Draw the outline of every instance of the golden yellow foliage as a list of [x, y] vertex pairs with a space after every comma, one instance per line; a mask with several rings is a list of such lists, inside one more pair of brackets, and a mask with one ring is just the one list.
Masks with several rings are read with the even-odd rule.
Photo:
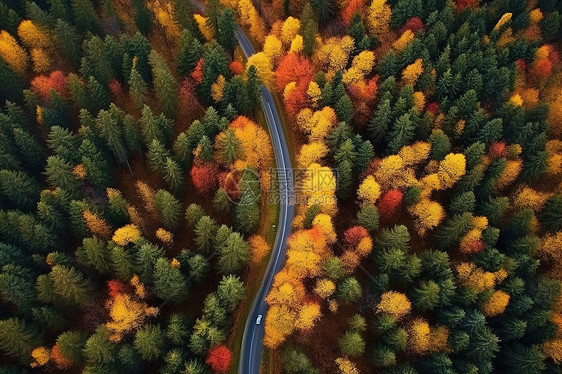
[[322, 94], [321, 90], [317, 83], [315, 81], [311, 81], [307, 89], [307, 94], [310, 99], [313, 106], [316, 107], [318, 103], [321, 98], [321, 94]]
[[174, 268], [179, 269], [181, 265], [181, 263], [175, 258], [174, 257], [170, 263], [171, 268]]
[[248, 241], [249, 243], [252, 256], [251, 259], [252, 263], [257, 264], [261, 262], [264, 257], [268, 254], [271, 248], [263, 236], [257, 234], [250, 237]]
[[335, 287], [335, 283], [331, 280], [326, 278], [322, 278], [317, 280], [316, 285], [314, 289], [314, 292], [319, 295], [322, 299], [326, 299], [332, 295], [335, 291], [336, 285]]
[[246, 65], [247, 69], [251, 66], [255, 67], [258, 75], [264, 85], [271, 88], [272, 83], [273, 79], [272, 63], [268, 56], [263, 52], [258, 52], [248, 58]]
[[335, 37], [329, 38], [319, 47], [314, 56], [317, 62], [324, 71], [332, 74], [337, 71], [345, 69], [349, 59], [349, 55], [355, 43], [351, 37], [347, 35], [341, 38]]
[[423, 72], [423, 60], [419, 57], [415, 62], [407, 66], [402, 72], [402, 79], [405, 83], [415, 87], [416, 82], [419, 77]]
[[359, 371], [353, 362], [346, 358], [337, 358], [335, 361], [338, 367], [339, 374], [359, 374]]
[[381, 36], [385, 34], [389, 31], [389, 25], [392, 15], [392, 11], [390, 7], [386, 2], [386, 0], [373, 0], [367, 12], [366, 24], [371, 35], [376, 36]]
[[269, 136], [266, 130], [247, 118], [248, 117], [239, 116], [231, 123], [231, 127], [234, 131], [236, 138], [239, 140], [242, 147], [244, 161], [249, 165], [257, 167], [260, 170], [266, 170], [271, 164], [273, 160], [273, 150]]
[[148, 184], [140, 180], [135, 183], [138, 192], [144, 204], [145, 209], [154, 216], [158, 215], [155, 203], [155, 192]]
[[553, 272], [557, 279], [562, 279], [562, 249], [562, 232], [558, 231], [557, 233], [551, 234], [546, 235], [542, 240], [541, 245], [539, 251], [539, 255], [541, 258], [551, 262], [554, 267]]
[[339, 303], [335, 300], [330, 300], [328, 303], [329, 310], [333, 313], [336, 313], [338, 311], [339, 307]]
[[502, 15], [502, 16], [495, 26], [494, 25], [494, 30], [498, 30], [504, 25], [511, 20], [511, 19], [513, 15], [512, 13], [506, 13]]
[[259, 43], [263, 43], [265, 36], [265, 26], [263, 18], [259, 14], [255, 8], [250, 0], [239, 0], [238, 7], [238, 18], [242, 26], [248, 28], [251, 36]]
[[25, 49], [21, 47], [13, 36], [3, 29], [0, 33], [0, 55], [9, 66], [17, 73], [24, 74], [28, 66], [29, 62], [29, 57]]
[[35, 361], [30, 364], [31, 367], [40, 367], [46, 365], [50, 360], [50, 350], [47, 348], [42, 346], [36, 348], [32, 351], [31, 355], [34, 360]]
[[116, 230], [113, 235], [112, 239], [117, 245], [124, 246], [130, 243], [135, 243], [140, 237], [140, 232], [137, 227], [133, 224], [128, 224]]
[[219, 102], [222, 100], [224, 87], [225, 87], [226, 81], [223, 75], [222, 74], [218, 76], [216, 81], [211, 85], [211, 96], [215, 102]]
[[440, 162], [438, 172], [437, 172], [440, 183], [440, 189], [447, 189], [451, 187], [465, 174], [466, 170], [466, 162], [464, 154], [455, 154], [451, 153], [446, 156], [445, 159]]
[[447, 346], [449, 335], [449, 329], [445, 326], [438, 326], [431, 329], [430, 334], [431, 347], [431, 351], [435, 352], [444, 351], [449, 351]]
[[510, 298], [510, 294], [500, 290], [496, 290], [490, 297], [490, 298], [486, 300], [482, 306], [482, 309], [485, 315], [489, 317], [493, 317], [503, 313], [509, 302]]
[[332, 244], [336, 242], [337, 237], [332, 223], [332, 219], [328, 214], [322, 213], [317, 215], [314, 219], [312, 223], [313, 226], [317, 226], [321, 229], [328, 244]]
[[508, 186], [515, 181], [522, 169], [522, 160], [507, 160], [505, 167], [500, 176], [496, 181], [496, 188], [502, 189]]
[[431, 342], [430, 327], [427, 321], [420, 318], [416, 318], [411, 324], [409, 331], [409, 347], [413, 353], [420, 355], [428, 352], [431, 348]]
[[335, 197], [336, 183], [335, 177], [329, 167], [323, 167], [316, 163], [313, 163], [307, 168], [305, 177], [303, 179], [300, 183], [301, 193], [307, 202], [306, 206], [318, 205], [323, 213], [333, 216], [337, 213], [337, 206]]
[[53, 46], [52, 39], [49, 34], [44, 28], [40, 27], [35, 24], [30, 20], [22, 20], [17, 29], [17, 33], [19, 37], [23, 44], [29, 48], [48, 48]]
[[[295, 38], [298, 34], [300, 30], [301, 25], [299, 19], [289, 16], [284, 22], [281, 29], [281, 39], [284, 44], [288, 45], [293, 42]], [[301, 39], [302, 42], [302, 36]]]
[[268, 35], [265, 39], [264, 45], [263, 47], [263, 51], [267, 56], [270, 60], [273, 66], [275, 66], [284, 53], [283, 45], [280, 39], [273, 35]]
[[111, 333], [110, 340], [116, 342], [121, 341], [125, 334], [141, 326], [147, 317], [155, 316], [158, 312], [158, 308], [153, 307], [149, 307], [147, 303], [137, 299], [127, 294], [119, 293], [113, 298], [109, 299], [106, 306], [109, 312], [110, 321], [106, 323], [106, 326]]
[[514, 207], [519, 208], [530, 208], [536, 211], [540, 211], [540, 210], [546, 201], [551, 195], [550, 193], [541, 192], [537, 191], [532, 188], [526, 186], [521, 188], [516, 193], [513, 202]]
[[369, 255], [372, 250], [373, 246], [373, 242], [372, 238], [369, 236], [361, 239], [357, 245], [356, 250], [359, 255], [363, 257], [365, 257]]
[[39, 74], [49, 72], [51, 69], [51, 59], [45, 48], [32, 48], [30, 52], [33, 65], [33, 71]]
[[379, 303], [376, 308], [377, 312], [389, 314], [397, 319], [399, 319], [405, 316], [410, 313], [411, 309], [411, 304], [408, 298], [405, 294], [398, 292], [393, 291], [389, 291], [382, 294], [381, 299]]
[[380, 186], [372, 175], [368, 175], [363, 181], [359, 187], [357, 194], [360, 201], [364, 204], [373, 204], [377, 201], [381, 194], [381, 190]]
[[412, 31], [408, 29], [408, 30], [404, 31], [400, 37], [393, 43], [393, 48], [398, 52], [399, 52], [405, 49], [408, 44], [414, 40], [414, 35]]
[[544, 354], [551, 358], [558, 365], [562, 364], [562, 338], [555, 338], [557, 339], [550, 340], [542, 344], [541, 348]]
[[303, 49], [303, 39], [301, 35], [296, 35], [293, 39], [290, 46], [290, 51], [293, 53], [300, 53]]
[[161, 241], [166, 244], [169, 244], [173, 242], [173, 234], [170, 232], [162, 228], [158, 228], [156, 231], [156, 237]]
[[39, 124], [43, 125], [43, 112], [42, 108], [38, 105], [36, 105], [36, 120]]
[[310, 302], [303, 305], [298, 314], [297, 321], [296, 319], [295, 327], [300, 330], [311, 330], [315, 324], [321, 316], [321, 309], [319, 304], [315, 302]]
[[[418, 141], [411, 145], [403, 147], [398, 154], [401, 158], [404, 165], [409, 166], [420, 164], [428, 158], [431, 149], [431, 145], [427, 142]], [[419, 92], [421, 93], [423, 97], [423, 93]], [[413, 94], [415, 95], [417, 92]]]
[[418, 203], [410, 207], [409, 211], [415, 220], [414, 224], [419, 235], [423, 236], [427, 231], [437, 227], [446, 214], [442, 206], [438, 203], [427, 198], [422, 198]]
[[193, 16], [197, 24], [199, 30], [203, 36], [207, 41], [211, 41], [213, 38], [213, 31], [207, 24], [207, 18], [197, 13], [196, 12]]
[[92, 234], [99, 236], [105, 239], [110, 239], [112, 231], [110, 226], [103, 219], [99, 218], [97, 214], [93, 213], [89, 210], [85, 210], [82, 214], [86, 225]]
[[265, 320], [264, 329], [265, 331], [263, 343], [270, 348], [274, 348], [278, 346], [294, 331], [297, 315], [296, 311], [285, 305], [276, 305], [271, 306], [266, 316]]
[[530, 21], [533, 23], [539, 23], [543, 18], [543, 14], [539, 8], [536, 8], [530, 12]]
[[485, 271], [477, 267], [474, 263], [462, 262], [456, 266], [457, 277], [460, 283], [466, 287], [479, 292], [492, 288], [497, 284], [504, 280], [507, 273], [502, 269], [495, 273]]
[[375, 59], [374, 53], [371, 51], [363, 51], [353, 58], [351, 67], [344, 72], [342, 79], [345, 84], [349, 84], [357, 82], [363, 79], [366, 75], [370, 73], [374, 65]]
[[297, 157], [297, 163], [298, 167], [305, 168], [314, 163], [319, 162], [322, 158], [326, 156], [328, 152], [328, 147], [324, 143], [320, 142], [313, 142], [305, 144], [301, 147], [300, 151]]
[[420, 113], [424, 111], [423, 110], [425, 106], [425, 95], [420, 91], [415, 91], [413, 95], [414, 105], [415, 107]]
[[509, 100], [509, 103], [516, 107], [522, 106], [523, 105], [523, 101], [520, 95], [519, 94], [515, 94], [511, 96]]

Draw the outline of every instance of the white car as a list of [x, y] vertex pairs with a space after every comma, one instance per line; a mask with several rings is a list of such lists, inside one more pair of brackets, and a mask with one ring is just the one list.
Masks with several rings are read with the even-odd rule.
[[260, 316], [259, 314], [256, 320], [256, 325], [260, 325], [261, 323], [262, 317], [263, 317], [260, 313]]

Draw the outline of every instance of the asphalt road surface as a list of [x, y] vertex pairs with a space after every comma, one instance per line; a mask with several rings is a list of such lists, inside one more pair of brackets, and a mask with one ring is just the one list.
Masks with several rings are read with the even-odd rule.
[[[295, 214], [293, 180], [292, 168], [290, 156], [280, 117], [272, 94], [265, 86], [261, 86], [261, 95], [260, 99], [271, 137], [276, 160], [276, 165], [279, 182], [280, 210], [276, 236], [269, 263], [259, 291], [254, 301], [246, 323], [242, 343], [238, 373], [243, 374], [259, 374], [261, 361], [262, 343], [264, 331], [265, 316], [268, 308], [265, 298], [272, 285], [274, 276], [284, 265], [286, 254], [286, 240], [291, 231], [291, 224]], [[254, 48], [242, 30], [238, 28], [236, 35], [242, 50], [247, 58], [256, 52]], [[260, 325], [255, 324], [259, 314], [263, 316]]]

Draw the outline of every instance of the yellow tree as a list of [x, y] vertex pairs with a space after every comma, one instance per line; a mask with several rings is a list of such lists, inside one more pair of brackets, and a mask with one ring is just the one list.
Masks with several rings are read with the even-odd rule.
[[353, 362], [346, 358], [338, 358], [335, 360], [338, 367], [338, 370], [339, 374], [359, 374], [359, 371]]
[[411, 304], [409, 300], [405, 294], [398, 292], [393, 291], [389, 291], [382, 294], [381, 299], [379, 303], [376, 308], [377, 312], [382, 313], [388, 314], [397, 319], [399, 319], [405, 316], [410, 313], [411, 309]]
[[7, 31], [3, 30], [0, 33], [0, 55], [9, 66], [15, 71], [21, 74], [24, 74], [29, 64], [29, 57], [25, 49], [20, 46], [12, 35], [10, 35]]
[[422, 142], [418, 141], [411, 145], [403, 147], [398, 154], [401, 158], [404, 165], [410, 166], [420, 164], [428, 158], [431, 148], [430, 144], [426, 142]]
[[50, 37], [48, 32], [44, 28], [40, 27], [35, 24], [30, 20], [24, 20], [18, 25], [17, 33], [19, 37], [23, 44], [29, 48], [49, 48], [53, 46], [52, 37]]
[[113, 235], [112, 239], [117, 245], [124, 246], [128, 244], [137, 242], [140, 238], [140, 232], [136, 226], [132, 224], [128, 224], [116, 230]]
[[415, 226], [418, 233], [422, 237], [427, 231], [437, 227], [446, 214], [442, 206], [438, 203], [427, 198], [423, 198], [417, 203], [408, 209], [410, 213], [415, 219]]
[[451, 153], [446, 156], [445, 159], [440, 162], [439, 167], [437, 173], [440, 183], [441, 189], [447, 189], [451, 187], [465, 174], [466, 170], [466, 162], [464, 154], [455, 154]]
[[311, 330], [322, 315], [321, 311], [320, 304], [315, 302], [309, 302], [304, 304], [298, 313], [298, 316], [295, 325], [296, 328], [300, 330]]
[[329, 297], [335, 292], [335, 287], [336, 289], [335, 283], [331, 280], [326, 278], [322, 278], [317, 280], [316, 285], [314, 289], [314, 292], [323, 299], [327, 299]]
[[313, 226], [317, 226], [321, 229], [328, 244], [332, 244], [336, 242], [337, 238], [332, 222], [332, 218], [326, 214], [322, 213], [317, 215], [314, 219], [312, 223]]
[[373, 67], [375, 60], [374, 53], [371, 51], [363, 51], [353, 58], [352, 65], [349, 69], [344, 72], [343, 77], [343, 82], [346, 84], [350, 84], [362, 80], [366, 75], [370, 73]]
[[284, 53], [284, 49], [281, 40], [274, 35], [268, 35], [265, 39], [264, 45], [263, 47], [263, 51], [267, 56], [270, 60], [272, 65], [275, 66]]
[[257, 234], [250, 237], [248, 241], [249, 243], [252, 256], [251, 259], [252, 263], [258, 264], [269, 252], [271, 248], [263, 236]]
[[493, 317], [503, 313], [509, 302], [510, 298], [509, 294], [501, 290], [497, 290], [483, 303], [482, 308], [485, 315], [489, 317]]
[[50, 71], [52, 62], [50, 57], [46, 50], [42, 48], [32, 48], [30, 52], [33, 65], [33, 71], [39, 74], [45, 73]]
[[34, 349], [31, 353], [31, 357], [35, 360], [29, 365], [34, 368], [37, 367], [41, 367], [45, 365], [50, 361], [51, 357], [51, 353], [49, 349], [45, 347], [41, 346]]
[[290, 45], [290, 51], [294, 53], [298, 53], [302, 52], [303, 48], [303, 39], [301, 35], [296, 35], [293, 39]]
[[419, 77], [423, 72], [423, 60], [419, 57], [415, 62], [407, 66], [402, 72], [402, 79], [404, 83], [413, 86], [415, 85]]
[[83, 213], [83, 218], [88, 228], [93, 234], [101, 237], [105, 239], [110, 239], [112, 232], [111, 228], [104, 219], [99, 218], [97, 214], [93, 213], [89, 210], [85, 210]]
[[415, 353], [420, 355], [425, 353], [430, 350], [431, 346], [431, 338], [430, 333], [431, 331], [428, 322], [421, 318], [416, 318], [411, 324], [409, 329], [408, 340], [410, 350]]
[[218, 103], [222, 100], [224, 88], [226, 83], [226, 81], [223, 75], [222, 74], [218, 76], [216, 81], [211, 85], [211, 95], [214, 101]]
[[522, 169], [522, 162], [521, 158], [516, 160], [507, 160], [505, 167], [500, 176], [496, 181], [496, 188], [503, 189], [513, 183], [521, 171]]
[[196, 12], [193, 16], [199, 29], [201, 33], [205, 38], [205, 39], [209, 41], [213, 39], [213, 30], [209, 27], [207, 22], [207, 18], [197, 13]]
[[373, 204], [377, 201], [381, 194], [381, 190], [380, 186], [372, 175], [368, 175], [363, 181], [359, 187], [357, 192], [359, 200], [364, 204]]
[[371, 35], [378, 36], [382, 36], [389, 32], [389, 25], [392, 15], [392, 11], [390, 7], [385, 0], [373, 0], [367, 12], [367, 16], [366, 23], [369, 31]]
[[[281, 30], [281, 39], [283, 43], [287, 46], [292, 42], [299, 32], [301, 27], [299, 19], [292, 17], [288, 17], [283, 23]], [[302, 36], [301, 39], [302, 42]]]
[[265, 331], [263, 343], [270, 348], [275, 348], [285, 340], [294, 330], [297, 317], [297, 312], [285, 305], [272, 305], [268, 311], [265, 319], [264, 330]]
[[254, 66], [263, 84], [270, 88], [272, 87], [273, 80], [273, 76], [272, 63], [271, 61], [265, 52], [258, 52], [248, 58], [247, 65], [247, 70], [250, 66]]
[[327, 146], [322, 142], [313, 142], [311, 143], [304, 144], [301, 148], [297, 157], [297, 163], [299, 167], [306, 168], [313, 163], [316, 163], [326, 156], [329, 150]]
[[307, 94], [310, 99], [311, 102], [313, 107], [317, 106], [319, 101], [321, 98], [322, 91], [318, 85], [315, 81], [311, 81], [307, 89]]
[[414, 40], [414, 35], [412, 31], [408, 29], [408, 30], [404, 31], [400, 37], [393, 43], [393, 48], [398, 52], [399, 52], [405, 49], [408, 44]]

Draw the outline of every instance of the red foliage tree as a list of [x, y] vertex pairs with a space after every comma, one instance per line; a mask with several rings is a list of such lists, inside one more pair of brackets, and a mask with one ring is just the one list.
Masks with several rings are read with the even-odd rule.
[[436, 102], [431, 102], [426, 105], [426, 111], [427, 111], [435, 115], [438, 112], [439, 108], [439, 104]]
[[293, 81], [297, 83], [297, 86], [304, 87], [307, 89], [309, 84], [312, 79], [314, 72], [312, 65], [309, 59], [302, 55], [293, 53], [289, 53], [282, 58], [275, 73], [275, 84], [278, 91], [282, 92], [287, 84]]
[[204, 163], [200, 162], [196, 162], [193, 166], [190, 173], [192, 182], [198, 193], [205, 194], [215, 189], [217, 185], [218, 164], [210, 162]]
[[41, 75], [34, 78], [31, 83], [31, 89], [47, 101], [51, 88], [63, 96], [68, 98], [68, 94], [67, 77], [59, 70], [55, 71], [51, 72], [49, 76]]
[[197, 63], [194, 69], [191, 73], [191, 76], [196, 83], [198, 85], [202, 83], [203, 79], [203, 68], [202, 70], [203, 64], [203, 58], [200, 58]]
[[390, 189], [382, 195], [377, 205], [380, 217], [384, 221], [388, 222], [393, 220], [397, 216], [402, 202], [403, 194], [400, 190], [396, 189]]
[[456, 4], [458, 9], [461, 10], [465, 9], [467, 7], [476, 8], [480, 2], [480, 0], [456, 0]]
[[239, 61], [235, 60], [231, 62], [229, 66], [230, 70], [233, 75], [239, 75], [243, 73], [244, 71], [244, 67], [242, 63]]
[[552, 63], [549, 58], [542, 58], [535, 61], [532, 65], [530, 72], [531, 76], [535, 79], [540, 81], [548, 77], [551, 73], [552, 67]]
[[347, 244], [351, 245], [355, 245], [363, 238], [369, 236], [368, 231], [362, 226], [353, 226], [345, 231], [344, 234], [344, 239]]
[[51, 354], [50, 358], [53, 360], [57, 367], [58, 368], [62, 370], [66, 370], [70, 368], [72, 365], [72, 361], [67, 358], [63, 355], [62, 354], [58, 345], [59, 344], [55, 344], [52, 348], [51, 350]]
[[517, 60], [516, 61], [516, 65], [519, 71], [525, 71], [527, 67], [527, 65], [525, 59], [521, 58]]
[[485, 243], [481, 240], [473, 240], [468, 243], [464, 249], [465, 252], [475, 254], [481, 252], [485, 247]]
[[401, 33], [406, 32], [404, 31], [409, 30], [413, 32], [414, 34], [419, 31], [425, 29], [425, 27], [422, 21], [419, 17], [413, 17], [409, 19], [408, 19], [401, 29]]
[[308, 83], [304, 84], [300, 83], [302, 84], [297, 84], [296, 88], [290, 92], [287, 96], [284, 97], [284, 103], [286, 111], [289, 117], [294, 121], [300, 110], [308, 106], [308, 96], [306, 92]]
[[207, 355], [206, 362], [212, 369], [216, 373], [225, 373], [229, 368], [232, 359], [232, 355], [229, 349], [224, 345], [220, 345], [214, 347], [209, 350]]
[[341, 13], [341, 17], [344, 24], [344, 25], [349, 26], [353, 17], [356, 13], [361, 13], [362, 8], [365, 4], [365, 0], [350, 0], [344, 8]]
[[113, 79], [109, 84], [109, 89], [113, 96], [120, 97], [122, 94], [122, 87], [120, 83], [120, 82], [115, 79]]
[[490, 151], [490, 156], [494, 158], [506, 157], [508, 154], [508, 149], [506, 144], [503, 140], [498, 142], [493, 142], [490, 146], [489, 153]]
[[126, 287], [123, 283], [118, 280], [111, 280], [107, 282], [109, 296], [114, 299], [118, 294], [126, 292]]

